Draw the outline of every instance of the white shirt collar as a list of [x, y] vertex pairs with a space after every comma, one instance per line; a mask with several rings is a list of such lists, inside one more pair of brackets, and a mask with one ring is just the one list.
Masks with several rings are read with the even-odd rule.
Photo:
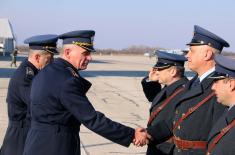
[[214, 67], [210, 69], [209, 70], [199, 77], [200, 82], [201, 82], [209, 75], [213, 72], [215, 71], [215, 67]]
[[229, 110], [235, 105], [232, 105], [228, 107], [230, 108], [227, 110]]

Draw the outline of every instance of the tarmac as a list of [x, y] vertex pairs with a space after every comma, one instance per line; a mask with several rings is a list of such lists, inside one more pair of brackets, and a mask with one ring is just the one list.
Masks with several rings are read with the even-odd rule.
[[[139, 127], [146, 127], [147, 122], [149, 115], [149, 110], [150, 104], [145, 97], [142, 89], [141, 82], [142, 78], [148, 74], [148, 70], [155, 64], [156, 60], [154, 57], [151, 58], [138, 55], [120, 55], [106, 56], [94, 55], [93, 60], [85, 71], [80, 72], [82, 76], [83, 76], [93, 84], [87, 95], [89, 99], [97, 111], [103, 112], [108, 118], [134, 128]], [[94, 133], [82, 125], [80, 130], [81, 150], [81, 155], [131, 155], [133, 154], [138, 155], [145, 154], [147, 147], [136, 147], [132, 144], [127, 148], [112, 142]], [[9, 80], [16, 68], [10, 68], [10, 58], [6, 57], [0, 56], [0, 147], [4, 137], [8, 122], [6, 98]], [[17, 59], [17, 66], [26, 57], [21, 55]], [[187, 71], [187, 76], [193, 76], [191, 72]]]

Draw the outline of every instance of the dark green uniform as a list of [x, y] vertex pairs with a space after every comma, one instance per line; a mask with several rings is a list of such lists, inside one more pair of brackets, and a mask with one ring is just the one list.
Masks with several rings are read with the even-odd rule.
[[10, 67], [11, 66], [12, 67], [13, 63], [15, 67], [17, 67], [16, 62], [16, 58], [18, 51], [15, 49], [11, 55], [12, 59]]

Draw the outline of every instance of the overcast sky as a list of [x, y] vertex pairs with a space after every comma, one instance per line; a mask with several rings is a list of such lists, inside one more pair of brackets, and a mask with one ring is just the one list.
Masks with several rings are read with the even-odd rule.
[[193, 26], [196, 24], [209, 30], [220, 36], [230, 43], [230, 48], [225, 49], [229, 51], [235, 51], [235, 0], [199, 0], [195, 1], [189, 0], [106, 0], [59, 0], [0, 0], [0, 18], [8, 18], [12, 25], [17, 38], [17, 44], [22, 44], [24, 39], [33, 35], [51, 33], [59, 34], [70, 31], [84, 29], [92, 29], [96, 31], [95, 44], [96, 48], [109, 48], [120, 49], [135, 45], [144, 45], [153, 47], [176, 48], [186, 48], [185, 44], [191, 40], [193, 32]]

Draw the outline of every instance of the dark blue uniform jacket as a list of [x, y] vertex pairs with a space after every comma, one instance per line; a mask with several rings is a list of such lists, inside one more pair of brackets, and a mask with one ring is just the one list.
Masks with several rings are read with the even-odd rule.
[[31, 84], [34, 77], [38, 72], [37, 68], [30, 62], [28, 60], [24, 60], [19, 67], [14, 73], [10, 80], [8, 90], [7, 97], [6, 102], [7, 100], [8, 110], [9, 124], [6, 133], [2, 147], [1, 155], [22, 155], [23, 153], [24, 146], [26, 137], [28, 132], [30, 123], [27, 117], [27, 111], [29, 107], [30, 101], [30, 94]]
[[80, 154], [80, 146], [79, 131], [81, 123], [89, 129], [106, 138], [114, 142], [124, 146], [129, 146], [133, 139], [134, 133], [134, 129], [124, 126], [109, 119], [103, 114], [95, 110], [86, 96], [86, 94], [92, 84], [79, 75], [77, 70], [69, 63], [62, 58], [58, 58], [42, 70], [35, 79], [32, 85], [31, 96], [31, 115], [32, 119], [31, 128], [27, 137], [25, 146], [24, 155], [76, 155]]
[[147, 77], [145, 77], [141, 82], [143, 90], [144, 93], [149, 102], [152, 102], [155, 97], [161, 90], [161, 84], [157, 83], [159, 82], [153, 81], [147, 81], [149, 82], [145, 81], [149, 78]]

